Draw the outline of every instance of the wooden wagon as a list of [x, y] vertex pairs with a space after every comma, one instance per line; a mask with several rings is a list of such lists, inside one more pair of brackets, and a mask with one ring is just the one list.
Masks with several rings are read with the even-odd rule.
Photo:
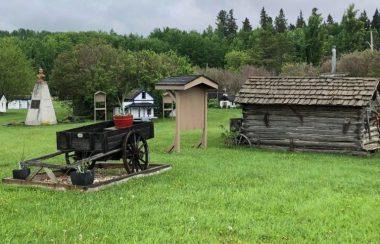
[[[98, 161], [117, 160], [122, 159], [125, 170], [129, 173], [133, 173], [146, 170], [149, 164], [149, 148], [146, 140], [154, 137], [154, 129], [153, 122], [134, 122], [131, 127], [120, 129], [115, 129], [113, 120], [94, 124], [63, 131], [57, 132], [56, 139], [58, 152], [49, 154], [36, 158], [20, 162], [21, 168], [26, 169], [30, 167], [36, 167], [36, 170], [31, 173], [27, 179], [31, 180], [43, 169], [52, 181], [56, 182], [57, 180], [52, 170], [55, 169], [63, 170], [68, 173], [72, 171], [80, 171], [84, 168], [92, 169]], [[60, 155], [64, 155], [66, 164], [54, 164], [43, 162]]]

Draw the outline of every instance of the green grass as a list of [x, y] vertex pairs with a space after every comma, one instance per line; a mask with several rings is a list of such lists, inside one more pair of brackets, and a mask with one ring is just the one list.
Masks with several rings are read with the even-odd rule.
[[[206, 243], [225, 242], [292, 242], [326, 242], [335, 243], [380, 242], [380, 171], [379, 154], [369, 158], [323, 154], [281, 152], [256, 149], [237, 149], [225, 148], [221, 139], [219, 125], [228, 126], [229, 117], [239, 117], [240, 110], [214, 110], [209, 112], [209, 148], [205, 150], [190, 148], [198, 139], [200, 132], [194, 131], [183, 133], [181, 154], [167, 154], [163, 151], [172, 141], [174, 134], [174, 120], [158, 120], [155, 124], [156, 137], [149, 141], [152, 161], [156, 163], [170, 163], [174, 169], [159, 175], [138, 179], [94, 193], [60, 192], [48, 190], [19, 187], [0, 184], [0, 239], [2, 243], [30, 243], [61, 242], [108, 243], [139, 242], [151, 243], [174, 242], [202, 242]], [[76, 127], [83, 124], [62, 124], [55, 126], [19, 127], [0, 127], [0, 178], [9, 176], [22, 156], [23, 141], [25, 141], [25, 156], [28, 158], [55, 151], [55, 131]], [[12, 121], [22, 121], [25, 117], [25, 111], [12, 111], [0, 117], [0, 125]], [[66, 113], [59, 109], [59, 117]]]

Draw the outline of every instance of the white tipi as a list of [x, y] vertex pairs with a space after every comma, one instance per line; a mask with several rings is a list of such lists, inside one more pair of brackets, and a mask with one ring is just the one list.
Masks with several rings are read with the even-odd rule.
[[30, 104], [25, 122], [26, 125], [50, 125], [57, 124], [57, 121], [52, 101], [47, 83], [44, 80], [45, 76], [41, 67], [37, 76], [37, 80], [33, 90], [31, 105]]

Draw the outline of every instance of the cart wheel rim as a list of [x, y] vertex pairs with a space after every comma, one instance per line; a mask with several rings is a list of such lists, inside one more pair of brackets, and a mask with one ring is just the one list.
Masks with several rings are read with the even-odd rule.
[[139, 133], [133, 130], [131, 130], [124, 139], [122, 149], [122, 155], [123, 163], [125, 168], [128, 173], [133, 173], [141, 171], [147, 169], [149, 162], [149, 150], [148, 145], [145, 138]]

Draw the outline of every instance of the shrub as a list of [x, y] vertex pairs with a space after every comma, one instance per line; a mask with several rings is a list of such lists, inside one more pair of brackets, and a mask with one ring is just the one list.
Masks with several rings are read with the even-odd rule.
[[219, 106], [218, 99], [209, 99], [208, 102], [208, 107], [211, 108], [219, 108]]
[[315, 77], [319, 76], [319, 70], [311, 65], [304, 63], [287, 63], [282, 67], [280, 76], [288, 76], [307, 77]]

